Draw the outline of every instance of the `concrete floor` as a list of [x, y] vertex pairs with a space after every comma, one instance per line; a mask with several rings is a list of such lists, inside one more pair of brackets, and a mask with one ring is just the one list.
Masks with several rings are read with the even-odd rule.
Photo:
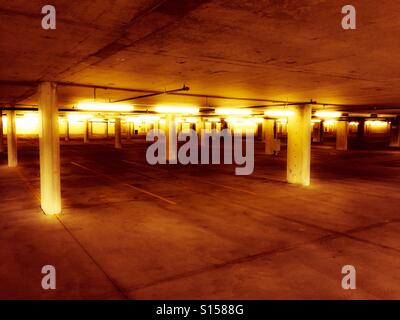
[[[0, 170], [0, 298], [71, 299], [324, 299], [400, 299], [400, 152], [386, 150], [337, 152], [329, 146], [314, 146], [312, 152], [312, 185], [307, 188], [285, 184], [285, 156], [272, 157], [263, 155], [263, 145], [258, 141], [254, 175], [244, 177], [234, 176], [234, 166], [148, 166], [144, 158], [146, 142], [137, 139], [125, 144], [124, 150], [113, 150], [112, 141], [92, 142], [87, 145], [75, 140], [61, 146], [63, 214], [57, 218], [42, 215], [38, 202], [39, 174], [37, 142], [19, 141], [19, 168], [10, 170], [6, 165], [6, 154], [1, 155]], [[57, 291], [41, 290], [41, 267], [49, 263], [57, 268]], [[348, 264], [355, 265], [357, 272], [357, 290], [347, 291], [341, 288], [341, 267]]]

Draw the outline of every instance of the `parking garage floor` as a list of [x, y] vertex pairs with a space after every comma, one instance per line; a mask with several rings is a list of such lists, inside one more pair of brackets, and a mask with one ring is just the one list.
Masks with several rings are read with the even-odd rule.
[[[63, 215], [50, 217], [43, 215], [39, 207], [39, 162], [37, 142], [19, 140], [19, 166], [15, 169], [7, 168], [6, 155], [1, 155], [0, 176], [1, 199], [0, 204], [0, 298], [69, 299], [366, 299], [400, 299], [400, 152], [396, 150], [363, 150], [338, 152], [329, 146], [314, 146], [312, 152], [312, 183], [309, 188], [285, 184], [286, 165], [284, 155], [272, 157], [263, 154], [263, 143], [257, 142], [254, 175], [235, 177], [233, 166], [214, 165], [182, 166], [149, 166], [145, 161], [146, 142], [141, 138], [124, 143], [124, 150], [114, 150], [112, 140], [83, 143], [79, 141], [63, 142], [61, 147]], [[57, 269], [57, 291], [44, 291], [41, 287], [41, 267], [52, 264]], [[341, 269], [344, 265], [353, 265], [357, 271], [357, 290], [343, 290]]]

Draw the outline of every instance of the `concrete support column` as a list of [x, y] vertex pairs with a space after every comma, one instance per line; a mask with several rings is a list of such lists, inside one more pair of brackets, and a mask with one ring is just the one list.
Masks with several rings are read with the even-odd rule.
[[66, 122], [65, 135], [65, 140], [66, 142], [70, 141], [70, 130], [69, 121], [67, 118]]
[[266, 119], [264, 119], [263, 123], [262, 121], [261, 130], [261, 141], [264, 142], [265, 142], [265, 133]]
[[109, 137], [109, 120], [106, 120], [105, 125], [105, 136], [107, 140]]
[[2, 114], [2, 110], [0, 107], [0, 153], [3, 153], [4, 151], [4, 140], [3, 127]]
[[7, 146], [8, 162], [8, 166], [11, 167], [17, 167], [18, 163], [17, 156], [17, 143], [16, 122], [16, 111], [14, 110], [10, 110], [12, 111], [8, 111], [7, 128]]
[[91, 139], [93, 138], [93, 121], [89, 121], [88, 124], [88, 138]]
[[347, 151], [348, 147], [348, 121], [346, 120], [341, 120], [337, 122], [336, 141], [336, 150], [343, 151]]
[[176, 122], [176, 134], [178, 135], [182, 130], [182, 122], [178, 122], [177, 124]]
[[400, 120], [394, 120], [391, 122], [390, 133], [390, 147], [400, 147]]
[[89, 141], [88, 131], [89, 132], [88, 124], [88, 120], [86, 119], [84, 121], [83, 138], [85, 144], [86, 143]]
[[40, 179], [41, 201], [41, 207], [45, 214], [57, 214], [61, 213], [61, 197], [60, 174], [60, 152], [59, 139], [58, 116], [57, 93], [57, 83], [45, 82], [39, 85], [39, 136], [40, 158]]
[[177, 163], [177, 143], [176, 138], [177, 136], [176, 119], [175, 115], [168, 115], [165, 124], [165, 128], [166, 150], [166, 159], [168, 163], [175, 164]]
[[274, 153], [275, 132], [275, 120], [271, 119], [264, 119], [263, 123], [264, 135], [263, 140], [265, 143], [265, 154], [269, 155], [273, 155]]
[[295, 112], [288, 120], [288, 138], [287, 161], [287, 179], [289, 183], [297, 184], [307, 186], [310, 184], [310, 169], [311, 147], [311, 105], [303, 105], [301, 106], [295, 106], [290, 109]]
[[323, 119], [320, 123], [320, 143], [323, 143], [324, 139], [324, 123]]
[[200, 118], [198, 122], [196, 124], [196, 133], [197, 133], [200, 144], [201, 145], [203, 145], [204, 142], [201, 135], [201, 132], [205, 130], [205, 122], [203, 118]]
[[321, 120], [320, 122], [314, 122], [312, 126], [312, 142], [318, 143], [322, 142], [322, 139], [321, 128], [323, 124]]
[[363, 139], [365, 134], [365, 120], [363, 119], [358, 121], [359, 123], [357, 128], [357, 132], [358, 138]]
[[118, 116], [115, 120], [115, 148], [118, 149], [122, 149], [121, 134], [121, 118], [119, 117]]
[[136, 134], [135, 128], [135, 124], [136, 123], [132, 122], [132, 136], [135, 136]]
[[196, 127], [196, 132], [198, 136], [199, 138], [201, 134], [201, 130], [204, 126], [204, 122], [202, 118], [199, 118], [195, 125]]
[[132, 124], [129, 122], [127, 122], [127, 140], [130, 140], [132, 137]]

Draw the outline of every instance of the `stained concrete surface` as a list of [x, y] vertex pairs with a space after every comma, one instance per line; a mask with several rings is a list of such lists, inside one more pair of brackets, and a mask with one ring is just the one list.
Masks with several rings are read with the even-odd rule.
[[[235, 177], [233, 166], [148, 166], [145, 161], [146, 144], [141, 138], [124, 143], [124, 150], [114, 150], [112, 140], [94, 142], [84, 145], [79, 141], [61, 142], [63, 214], [57, 217], [44, 216], [39, 207], [39, 174], [37, 141], [19, 140], [19, 168], [11, 169], [6, 166], [6, 155], [1, 155], [0, 178], [0, 298], [66, 299], [172, 299], [176, 298], [251, 299], [398, 299], [400, 290], [400, 239], [399, 150], [357, 150], [338, 152], [329, 146], [314, 146], [312, 152], [312, 185], [306, 188], [285, 184], [285, 153], [275, 157], [263, 155], [261, 142], [256, 143], [255, 173], [251, 176]], [[48, 264], [55, 265], [57, 272], [57, 291], [41, 290], [41, 267]], [[341, 267], [348, 264], [355, 265], [357, 272], [357, 290], [347, 291], [341, 288]]]

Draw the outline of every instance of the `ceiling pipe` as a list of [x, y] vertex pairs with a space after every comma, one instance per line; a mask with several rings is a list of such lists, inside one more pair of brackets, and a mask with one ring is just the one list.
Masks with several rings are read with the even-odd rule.
[[165, 94], [169, 94], [178, 92], [183, 91], [188, 91], [191, 89], [185, 85], [182, 88], [170, 90], [165, 90], [167, 91], [161, 92], [151, 93], [139, 96], [138, 96], [118, 100], [111, 102], [114, 103], [129, 101], [144, 98], [160, 95]]
[[[70, 87], [76, 87], [92, 89], [98, 89], [119, 91], [134, 92], [139, 92], [158, 95], [164, 94], [168, 94], [180, 96], [184, 96], [201, 98], [218, 99], [226, 100], [249, 101], [254, 101], [276, 103], [296, 103], [292, 102], [280, 100], [267, 99], [259, 98], [253, 98], [237, 97], [216, 95], [202, 94], [181, 93], [182, 89], [189, 88], [185, 86], [180, 89], [168, 91], [163, 91], [140, 89], [130, 88], [126, 88], [107, 86], [84, 84], [69, 82], [59, 82], [55, 81], [59, 86]], [[0, 85], [13, 86], [34, 87], [39, 85], [41, 81], [20, 81], [0, 80]], [[183, 91], [188, 91], [187, 89]]]
[[[166, 91], [161, 91], [130, 88], [122, 88], [118, 87], [84, 84], [69, 82], [57, 82], [58, 86], [87, 88], [90, 89], [98, 89], [119, 91], [132, 92], [139, 92], [149, 94], [148, 96], [152, 96], [164, 94], [202, 98], [244, 101], [255, 101], [275, 103], [285, 105], [301, 105], [310, 104], [324, 106], [330, 106], [348, 108], [367, 108], [375, 110], [381, 110], [400, 109], [400, 106], [393, 106], [391, 107], [386, 105], [372, 104], [339, 104], [318, 102], [311, 100], [311, 102], [296, 102], [279, 100], [256, 98], [250, 98], [226, 96], [204, 94], [182, 93], [174, 90]], [[42, 81], [28, 81], [0, 80], [0, 85], [11, 86], [34, 87], [39, 85]], [[147, 96], [146, 94], [142, 96], [134, 97], [132, 98], [138, 99]], [[272, 106], [254, 106], [255, 108], [270, 107], [274, 107]], [[183, 88], [177, 90], [181, 92]]]
[[316, 102], [312, 101], [308, 102], [299, 102], [283, 103], [268, 105], [262, 105], [248, 106], [243, 108], [250, 108], [254, 109], [261, 108], [280, 107], [282, 107], [296, 105], [305, 105], [316, 104]]

